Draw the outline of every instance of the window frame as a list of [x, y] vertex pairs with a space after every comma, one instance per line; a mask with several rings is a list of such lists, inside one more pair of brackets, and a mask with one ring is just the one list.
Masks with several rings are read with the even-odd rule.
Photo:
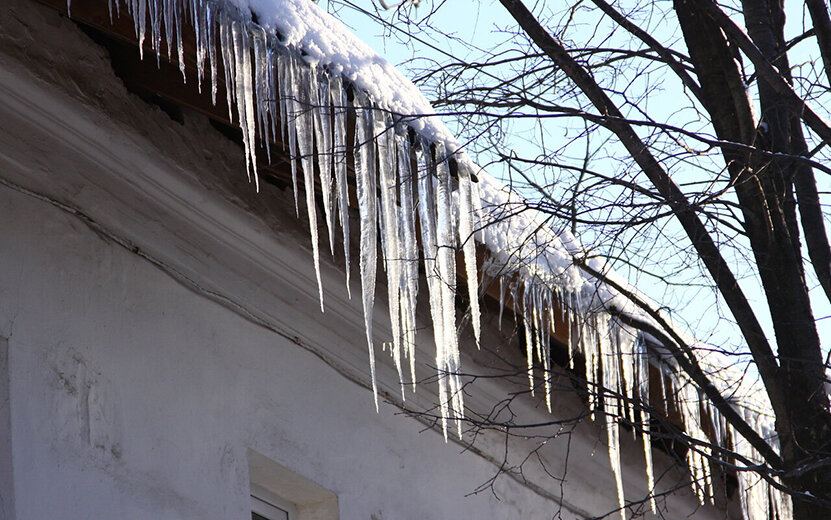
[[298, 520], [297, 509], [295, 504], [275, 494], [260, 486], [252, 485], [250, 491], [250, 498], [251, 512], [256, 514], [269, 520], [282, 520], [284, 513], [287, 520]]

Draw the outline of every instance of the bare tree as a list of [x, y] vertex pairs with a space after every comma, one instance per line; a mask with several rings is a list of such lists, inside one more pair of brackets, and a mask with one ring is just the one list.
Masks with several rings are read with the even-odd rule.
[[[831, 175], [831, 126], [822, 118], [831, 93], [831, 20], [824, 0], [807, 0], [803, 7], [802, 33], [789, 40], [785, 36], [785, 4], [766, 0], [743, 0], [722, 5], [709, 0], [677, 0], [667, 3], [579, 0], [567, 6], [538, 3], [530, 9], [519, 0], [499, 0], [509, 20], [487, 50], [464, 44], [468, 56], [416, 62], [421, 86], [432, 93], [434, 104], [462, 120], [459, 130], [480, 161], [502, 169], [534, 207], [578, 232], [590, 255], [603, 256], [631, 276], [669, 287], [667, 307], [682, 307], [672, 300], [675, 285], [712, 290], [725, 314], [720, 326], [735, 325], [736, 345], [719, 345], [726, 350], [747, 352], [774, 409], [778, 448], [743, 422], [698, 366], [697, 353], [666, 324], [630, 323], [662, 341], [699, 388], [760, 453], [765, 461], [751, 469], [766, 477], [776, 477], [793, 499], [794, 519], [831, 518], [831, 418], [824, 353], [820, 339], [817, 310], [831, 301], [831, 254], [825, 222], [828, 217], [816, 176]], [[393, 15], [371, 13], [416, 48], [432, 39], [455, 40], [437, 5], [400, 5]], [[764, 294], [765, 305], [756, 305], [745, 291], [756, 286]], [[527, 144], [512, 147], [511, 131], [524, 134]], [[672, 313], [683, 320], [683, 307]]]

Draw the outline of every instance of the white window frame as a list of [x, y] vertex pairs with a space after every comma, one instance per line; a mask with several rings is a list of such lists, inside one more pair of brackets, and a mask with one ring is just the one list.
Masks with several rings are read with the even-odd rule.
[[294, 503], [290, 502], [260, 486], [251, 485], [251, 511], [269, 520], [277, 520], [285, 517], [289, 520], [297, 520], [297, 509]]
[[[271, 458], [248, 447], [246, 454], [250, 486], [248, 494], [252, 496], [250, 503], [256, 498], [277, 508], [278, 518], [285, 518], [285, 513], [279, 511], [288, 511], [290, 520], [340, 520], [337, 494], [313, 481], [278, 463]], [[248, 512], [247, 520], [251, 520], [251, 512]]]

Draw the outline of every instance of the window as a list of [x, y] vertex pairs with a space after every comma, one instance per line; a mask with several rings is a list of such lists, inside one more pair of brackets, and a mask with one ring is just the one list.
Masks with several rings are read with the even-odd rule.
[[252, 485], [251, 492], [251, 516], [252, 520], [297, 520], [296, 508], [294, 504], [283, 499], [259, 486]]
[[276, 462], [267, 456], [253, 450], [249, 449], [247, 455], [251, 501], [251, 520], [339, 520], [337, 496], [332, 492], [309, 479]]

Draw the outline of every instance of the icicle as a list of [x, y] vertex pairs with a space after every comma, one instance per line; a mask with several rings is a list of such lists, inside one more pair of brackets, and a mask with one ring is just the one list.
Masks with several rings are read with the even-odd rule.
[[592, 365], [592, 375], [591, 377], [592, 385], [595, 390], [592, 394], [592, 403], [591, 407], [593, 411], [599, 410], [603, 403], [603, 395], [599, 391], [603, 386], [602, 374], [599, 367], [602, 366], [602, 354], [603, 350], [598, 332], [599, 323], [596, 316], [591, 316], [590, 323], [582, 322], [584, 342], [584, 352], [587, 348], [591, 353]]
[[355, 147], [354, 156], [360, 220], [360, 268], [365, 325], [369, 351], [373, 394], [377, 412], [378, 402], [374, 352], [372, 340], [372, 314], [374, 303], [374, 293], [376, 277], [377, 243], [376, 200], [375, 142], [373, 136], [372, 112], [367, 99], [360, 93], [356, 93], [354, 102], [356, 114], [355, 133]]
[[315, 134], [317, 145], [317, 153], [323, 205], [329, 240], [330, 251], [334, 256], [335, 232], [335, 219], [336, 215], [332, 195], [332, 177], [333, 157], [331, 96], [329, 90], [329, 81], [328, 74], [322, 73], [312, 75], [311, 93], [315, 119]]
[[[554, 328], [553, 318], [551, 313], [553, 308], [552, 306], [551, 293], [546, 288], [544, 297], [541, 296], [540, 306], [540, 327], [541, 335], [540, 342], [542, 345], [542, 355], [541, 360], [543, 368], [543, 376], [545, 391], [546, 406], [549, 412], [552, 412], [551, 391], [551, 373], [550, 350], [550, 335]], [[546, 314], [548, 314], [548, 319], [544, 319]]]
[[655, 483], [653, 463], [651, 448], [651, 444], [649, 432], [649, 417], [647, 413], [643, 411], [644, 417], [641, 424], [642, 432], [642, 439], [645, 461], [645, 465], [650, 508], [653, 514], [657, 514], [657, 504], [655, 498]]
[[306, 197], [306, 205], [309, 222], [313, 254], [313, 259], [318, 289], [321, 312], [324, 311], [322, 282], [320, 270], [320, 262], [319, 243], [314, 186], [314, 131], [313, 124], [314, 118], [312, 113], [316, 108], [311, 99], [313, 70], [309, 67], [298, 67], [296, 79], [297, 83], [295, 91], [300, 99], [300, 108], [296, 122], [297, 141], [304, 177], [304, 186]]
[[151, 43], [151, 47], [155, 54], [157, 59], [157, 66], [160, 62], [162, 37], [161, 33], [162, 27], [162, 19], [165, 7], [163, 3], [164, 0], [148, 0], [148, 10], [150, 17]]
[[133, 9], [133, 14], [138, 42], [140, 55], [140, 59], [143, 60], [144, 56], [144, 43], [146, 31], [147, 3], [148, 0], [137, 0], [137, 6]]
[[[289, 66], [289, 59], [285, 52], [281, 52], [277, 54], [276, 61], [277, 100], [279, 112], [280, 130], [280, 138], [283, 145], [283, 150], [286, 151], [286, 145], [288, 141], [288, 120], [290, 115], [289, 110], [288, 89], [288, 85], [291, 81]], [[291, 158], [293, 152], [289, 149], [289, 157]]]
[[537, 360], [541, 359], [540, 331], [539, 328], [539, 312], [538, 297], [540, 290], [540, 282], [532, 284], [528, 295], [529, 317], [532, 326], [531, 329], [534, 336], [534, 351]]
[[211, 72], [211, 102], [214, 107], [216, 102], [218, 87], [218, 59], [216, 49], [217, 44], [215, 40], [216, 26], [216, 17], [214, 7], [210, 2], [204, 4], [206, 19], [206, 43], [208, 50], [208, 55]]
[[219, 9], [219, 43], [222, 59], [226, 92], [226, 99], [229, 121], [234, 121], [233, 108], [236, 104], [235, 93], [235, 79], [236, 75], [232, 33], [231, 27], [232, 21], [230, 17], [224, 10]]
[[527, 282], [524, 286], [522, 306], [522, 314], [524, 326], [526, 350], [526, 354], [527, 374], [531, 395], [535, 396], [533, 365], [534, 341], [532, 331], [533, 328], [530, 292], [530, 288]]
[[402, 293], [401, 304], [402, 326], [405, 352], [409, 360], [411, 381], [414, 389], [416, 381], [415, 372], [415, 343], [416, 321], [416, 307], [419, 282], [418, 273], [418, 266], [419, 256], [416, 235], [413, 195], [414, 178], [411, 172], [409, 139], [405, 136], [396, 135], [396, 146], [398, 158], [400, 214], [401, 218], [399, 229], [401, 238], [402, 264], [402, 270], [401, 289]]
[[[701, 428], [701, 419], [700, 406], [701, 398], [696, 387], [689, 381], [679, 381], [677, 402], [685, 431], [692, 437], [705, 439], [706, 435]], [[701, 446], [694, 450], [687, 450], [687, 461], [692, 475], [693, 489], [702, 505], [706, 502], [710, 495], [711, 485], [711, 480], [708, 461], [709, 449], [705, 446]], [[697, 450], [704, 451], [703, 455]]]
[[641, 439], [644, 453], [647, 484], [647, 488], [649, 492], [649, 498], [650, 508], [653, 514], [657, 514], [657, 504], [654, 495], [655, 489], [654, 472], [651, 448], [650, 431], [650, 417], [645, 405], [649, 402], [649, 383], [650, 379], [649, 370], [649, 361], [645, 341], [640, 337], [636, 337], [635, 348], [636, 353], [637, 383], [637, 397], [642, 405], [639, 411], [640, 419]]
[[666, 376], [660, 368], [664, 365], [659, 364], [659, 377], [661, 397], [665, 412], [668, 416], [670, 410], [669, 391], [667, 385]]
[[[387, 264], [386, 266], [387, 250], [386, 234], [384, 228], [386, 221], [380, 199], [376, 198], [379, 233], [381, 249], [381, 267], [386, 275]], [[384, 181], [381, 177], [381, 171], [384, 169], [382, 164], [378, 170], [379, 174], [379, 178], [378, 180], [379, 184]], [[376, 153], [380, 154], [379, 148], [382, 146], [376, 139]]]
[[161, 37], [161, 27], [160, 22], [161, 20], [159, 0], [147, 0], [147, 12], [150, 18], [150, 49], [156, 54], [157, 60], [157, 66], [159, 63], [159, 49]]
[[[520, 280], [515, 281], [510, 283], [507, 291], [509, 293], [514, 304], [514, 307], [519, 309], [521, 312], [521, 302], [519, 298], [519, 290]], [[515, 313], [515, 317], [516, 317], [518, 313]]]
[[615, 418], [608, 413], [604, 414], [606, 424], [608, 447], [608, 452], [611, 468], [615, 479], [617, 499], [621, 520], [626, 520], [625, 500], [622, 476], [619, 439], [619, 426]]
[[[436, 205], [437, 215], [436, 225], [437, 233], [437, 254], [436, 261], [440, 283], [443, 338], [444, 345], [443, 350], [445, 358], [441, 366], [447, 373], [450, 387], [451, 411], [456, 418], [460, 418], [463, 413], [463, 404], [458, 372], [460, 361], [457, 333], [455, 323], [455, 282], [456, 278], [455, 259], [455, 241], [457, 234], [453, 226], [451, 208], [451, 183], [449, 167], [443, 145], [439, 143], [436, 147], [437, 163], [436, 167], [437, 175]], [[461, 421], [457, 421], [458, 433], [461, 437]]]
[[720, 414], [718, 415], [722, 434], [725, 444], [729, 438], [729, 429], [727, 421], [723, 415]]
[[501, 331], [502, 329], [502, 321], [505, 299], [504, 276], [499, 276], [499, 303], [498, 326], [498, 330]]
[[268, 84], [269, 107], [271, 134], [274, 142], [279, 141], [282, 145], [282, 150], [286, 151], [285, 140], [285, 128], [286, 124], [284, 110], [284, 104], [281, 98], [280, 81], [280, 56], [286, 51], [281, 51], [276, 45], [273, 37], [270, 37], [268, 43], [269, 77]]
[[178, 65], [183, 78], [183, 83], [186, 83], [187, 79], [185, 66], [186, 67], [184, 56], [184, 47], [182, 39], [182, 26], [183, 8], [184, 4], [178, 0], [171, 0], [174, 4], [174, 10], [176, 34], [177, 54]]
[[[177, 0], [161, 0], [162, 4], [162, 10], [164, 18], [164, 28], [168, 62], [171, 61], [173, 43], [173, 39], [175, 34], [174, 21], [175, 18], [174, 11], [178, 2]], [[159, 53], [160, 47], [160, 43], [157, 49], [157, 53]]]
[[259, 186], [256, 161], [255, 122], [253, 75], [251, 64], [250, 45], [248, 33], [243, 23], [234, 21], [231, 25], [231, 33], [233, 45], [234, 67], [235, 73], [234, 77], [239, 125], [242, 131], [246, 160], [246, 169], [250, 181], [253, 174], [256, 190], [259, 191]]
[[480, 348], [480, 309], [479, 304], [476, 250], [471, 221], [473, 214], [470, 173], [460, 168], [459, 176], [459, 203], [458, 222], [459, 240], [462, 245], [466, 272], [471, 315], [471, 322], [477, 347]]
[[597, 406], [605, 408], [602, 413], [606, 426], [609, 458], [616, 485], [616, 490], [621, 519], [625, 520], [625, 500], [621, 469], [619, 419], [616, 415], [618, 408], [614, 406], [615, 398], [603, 399], [602, 394], [604, 386], [613, 394], [619, 393], [619, 358], [614, 337], [609, 329], [608, 321], [602, 318], [595, 320], [594, 329], [597, 334], [596, 342], [598, 346], [600, 370], [602, 374], [602, 380], [597, 381], [599, 382], [593, 393], [601, 395]]
[[617, 391], [614, 387], [615, 380], [614, 376], [617, 368], [616, 363], [611, 362], [614, 356], [611, 346], [612, 347], [608, 333], [605, 327], [606, 323], [604, 319], [600, 319], [595, 315], [593, 319], [592, 331], [591, 332], [594, 337], [592, 343], [596, 344], [595, 365], [597, 368], [595, 372], [596, 390], [597, 398], [595, 402], [596, 407], [605, 409], [607, 415], [612, 414], [612, 408], [611, 399], [604, 395], [603, 389], [607, 388], [612, 392]]
[[401, 353], [400, 290], [401, 275], [400, 268], [402, 253], [399, 242], [399, 222], [397, 204], [396, 153], [392, 120], [388, 117], [375, 120], [374, 137], [377, 143], [380, 169], [379, 173], [380, 205], [380, 221], [382, 225], [382, 242], [384, 253], [384, 263], [387, 276], [388, 301], [392, 334], [392, 355], [401, 385], [402, 397], [404, 393]]
[[475, 235], [475, 239], [482, 243], [485, 243], [485, 229], [488, 223], [486, 220], [483, 205], [481, 190], [481, 182], [471, 182], [472, 187], [472, 191], [471, 195], [473, 206]]
[[451, 183], [449, 167], [445, 155], [444, 146], [440, 144], [436, 146], [437, 162], [436, 166], [438, 183], [436, 188], [437, 234], [437, 255], [436, 259], [441, 285], [442, 307], [445, 342], [448, 347], [448, 356], [453, 362], [458, 363], [459, 357], [455, 324], [455, 243], [456, 233], [454, 233], [451, 212]]
[[634, 421], [633, 409], [631, 405], [632, 401], [632, 390], [634, 382], [634, 372], [635, 370], [632, 337], [628, 330], [624, 329], [622, 324], [613, 318], [611, 328], [612, 332], [615, 336], [619, 354], [620, 374], [620, 379], [619, 384], [620, 388], [621, 402], [623, 410], [622, 415], [632, 421]]
[[570, 306], [570, 309], [566, 317], [569, 329], [568, 354], [568, 365], [569, 369], [573, 370], [579, 332], [575, 322], [576, 309], [573, 304], [573, 294], [569, 292], [566, 294], [567, 300], [564, 298], [564, 314], [566, 306]]
[[582, 350], [586, 360], [587, 371], [586, 378], [590, 388], [589, 395], [589, 403], [590, 417], [593, 421], [598, 405], [599, 393], [599, 383], [597, 379], [598, 373], [598, 345], [590, 331], [587, 332], [584, 319], [577, 318], [580, 324]]
[[623, 342], [619, 328], [613, 318], [608, 320], [608, 332], [610, 336], [612, 347], [610, 351], [614, 357], [615, 375], [616, 382], [614, 382], [616, 395], [614, 399], [617, 409], [617, 414], [620, 420], [630, 420], [631, 417], [628, 409], [628, 393], [626, 389], [627, 382], [624, 377], [624, 371], [629, 360], [629, 356], [625, 355]]
[[427, 279], [428, 290], [436, 351], [436, 364], [438, 371], [439, 399], [441, 414], [442, 429], [446, 442], [447, 438], [447, 419], [449, 415], [449, 403], [447, 385], [448, 376], [444, 372], [445, 351], [444, 336], [444, 314], [442, 309], [441, 284], [437, 269], [438, 241], [437, 232], [435, 194], [433, 183], [436, 167], [431, 155], [429, 145], [425, 140], [421, 140], [416, 152], [418, 168], [418, 210], [424, 257], [425, 275]]
[[346, 282], [347, 292], [351, 300], [350, 275], [350, 253], [347, 173], [346, 164], [346, 117], [347, 113], [346, 98], [341, 77], [336, 75], [330, 78], [330, 94], [333, 105], [334, 115], [334, 139], [332, 151], [336, 184], [336, 189], [343, 239], [343, 247], [345, 260]]
[[255, 105], [256, 119], [260, 129], [259, 138], [261, 144], [265, 145], [267, 156], [271, 157], [269, 130], [270, 126], [269, 109], [269, 70], [271, 64], [269, 58], [267, 34], [264, 29], [255, 24], [249, 24], [251, 35], [250, 41], [253, 45], [254, 57], [254, 90], [256, 101]]
[[264, 81], [265, 85], [265, 98], [260, 101], [266, 105], [266, 127], [263, 131], [268, 157], [268, 163], [272, 162], [270, 143], [278, 141], [279, 109], [279, 94], [277, 82], [278, 67], [277, 58], [278, 51], [275, 49], [273, 38], [266, 32], [265, 67], [266, 77]]
[[[769, 485], [756, 473], [752, 471], [739, 471], [737, 475], [739, 480], [740, 499], [744, 519], [765, 519], [770, 518]], [[759, 454], [742, 435], [731, 429], [734, 446], [736, 451], [744, 456], [752, 463], [759, 463], [763, 462]], [[743, 409], [743, 418], [758, 432], [758, 416]]]
[[292, 175], [292, 181], [296, 212], [299, 217], [299, 208], [297, 172], [297, 139], [296, 128], [299, 109], [297, 105], [296, 95], [298, 86], [296, 79], [297, 70], [303, 66], [296, 66], [293, 57], [287, 54], [281, 53], [278, 56], [278, 71], [279, 77], [278, 81], [280, 93], [281, 107], [281, 119], [284, 123], [286, 137], [288, 142], [288, 152]]
[[535, 333], [535, 348], [537, 359], [538, 361], [542, 362], [543, 358], [543, 352], [544, 348], [543, 341], [543, 328], [541, 314], [542, 314], [541, 293], [542, 291], [541, 284], [534, 284], [531, 296], [531, 315], [533, 322], [533, 330]]
[[205, 63], [207, 55], [207, 34], [208, 30], [206, 13], [209, 8], [207, 4], [203, 4], [194, 0], [191, 4], [192, 12], [191, 10], [192, 23], [195, 34], [196, 52], [197, 86], [197, 90], [201, 95], [202, 89], [202, 82], [204, 78], [205, 67]]

